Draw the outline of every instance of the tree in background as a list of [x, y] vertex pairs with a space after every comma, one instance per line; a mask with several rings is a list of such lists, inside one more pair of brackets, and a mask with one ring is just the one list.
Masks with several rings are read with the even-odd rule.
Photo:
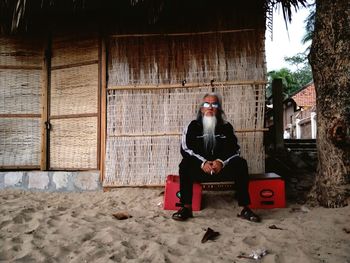
[[292, 73], [293, 76], [299, 87], [298, 90], [312, 81], [312, 72], [311, 67], [309, 63], [307, 55], [305, 51], [304, 53], [298, 53], [295, 55], [291, 57], [285, 57], [284, 60], [288, 63], [296, 68]]
[[289, 64], [295, 68], [293, 71], [287, 68], [282, 68], [278, 70], [268, 72], [268, 85], [266, 95], [268, 99], [272, 94], [272, 80], [278, 78], [282, 79], [282, 82], [284, 90], [284, 96], [288, 97], [312, 81], [312, 74], [311, 67], [308, 61], [307, 55], [304, 53], [299, 53], [291, 57], [285, 57], [284, 60]]
[[281, 69], [273, 71], [268, 72], [268, 84], [266, 93], [266, 97], [268, 98], [273, 95], [272, 94], [272, 82], [274, 79], [278, 79], [278, 78], [282, 80], [283, 89], [284, 97], [288, 97], [288, 95], [292, 93], [296, 90], [298, 89], [298, 87], [297, 83], [294, 78], [293, 74], [290, 69], [286, 68], [281, 68]]
[[350, 55], [350, 0], [316, 0], [316, 5], [315, 28], [309, 57], [312, 69], [316, 91], [317, 115], [317, 123], [318, 127], [317, 140], [318, 157], [319, 161], [315, 185], [311, 197], [313, 197], [322, 205], [326, 207], [339, 207], [349, 205], [350, 189]]
[[[316, 89], [317, 123], [318, 129], [317, 138], [318, 160], [319, 160], [316, 179], [310, 198], [317, 201], [320, 205], [332, 208], [345, 206], [350, 203], [350, 84], [350, 31], [349, 27], [350, 23], [350, 0], [315, 0], [315, 13], [309, 16], [309, 21], [315, 20], [308, 25], [309, 29], [309, 33], [307, 40], [312, 38], [312, 43], [309, 58], [312, 69], [314, 83]], [[290, 5], [294, 1], [288, 1]], [[302, 5], [304, 1], [300, 1]]]
[[[269, 98], [272, 94], [272, 83], [273, 79], [277, 78], [281, 78], [284, 89], [284, 93], [285, 97], [289, 97], [289, 96], [297, 91], [302, 88], [313, 80], [311, 67], [309, 63], [308, 56], [309, 51], [310, 53], [310, 46], [302, 53], [297, 53], [296, 55], [289, 57], [285, 57], [283, 60], [295, 69], [291, 70], [285, 67], [281, 68], [281, 69], [268, 72], [268, 84], [266, 92], [266, 97]], [[305, 34], [302, 40], [302, 43], [305, 44], [312, 41], [314, 29], [316, 6], [314, 1], [311, 3], [307, 5], [310, 12], [308, 16], [304, 21], [305, 25]]]

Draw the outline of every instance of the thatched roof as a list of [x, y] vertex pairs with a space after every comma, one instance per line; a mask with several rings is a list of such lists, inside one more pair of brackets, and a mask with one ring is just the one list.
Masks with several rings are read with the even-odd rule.
[[223, 0], [175, 0], [79, 0], [0, 0], [0, 29], [1, 33], [25, 32], [34, 30], [46, 28], [54, 23], [60, 23], [68, 20], [71, 18], [82, 21], [93, 21], [101, 24], [101, 21], [119, 24], [123, 23], [127, 20], [132, 24], [134, 19], [141, 21], [144, 24], [152, 25], [165, 20], [178, 20], [185, 12], [197, 15], [196, 19], [200, 20], [208, 16], [214, 16], [223, 12], [227, 13], [231, 9], [246, 9], [243, 11], [258, 13], [262, 14], [264, 19], [272, 18], [272, 9], [280, 4], [286, 21], [291, 21], [291, 12], [292, 8], [298, 9], [301, 6], [306, 6], [306, 0], [245, 0], [241, 1]]

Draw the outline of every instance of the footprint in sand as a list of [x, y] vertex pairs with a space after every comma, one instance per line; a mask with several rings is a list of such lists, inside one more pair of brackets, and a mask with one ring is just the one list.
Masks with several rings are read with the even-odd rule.
[[16, 244], [23, 244], [23, 239], [20, 237], [18, 236], [13, 238], [12, 237], [11, 241]]
[[56, 215], [51, 215], [47, 221], [47, 223], [50, 227], [54, 227], [58, 225], [59, 219], [58, 221], [59, 217]]
[[11, 220], [7, 220], [0, 223], [0, 229], [4, 229], [4, 227], [14, 222]]
[[263, 243], [267, 240], [264, 238], [255, 236], [251, 236], [249, 237], [245, 237], [243, 240], [243, 242], [250, 246], [257, 246], [261, 244], [265, 244]]
[[123, 256], [124, 257], [128, 260], [130, 260], [135, 259], [135, 255], [137, 255], [137, 254], [131, 243], [127, 241], [122, 241], [121, 244], [124, 247]]
[[90, 240], [94, 237], [94, 234], [92, 233], [88, 233], [84, 235], [81, 240], [83, 242]]
[[183, 246], [187, 246], [192, 245], [191, 243], [193, 242], [187, 237], [181, 237], [177, 239], [177, 243]]
[[60, 206], [56, 208], [58, 209], [56, 210], [61, 211], [65, 211], [69, 208]]
[[21, 213], [17, 215], [13, 218], [13, 222], [17, 224], [22, 224], [31, 220], [32, 218], [31, 216], [24, 214]]

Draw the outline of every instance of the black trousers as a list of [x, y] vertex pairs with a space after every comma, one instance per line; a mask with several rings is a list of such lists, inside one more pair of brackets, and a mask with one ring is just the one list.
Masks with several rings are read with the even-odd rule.
[[236, 189], [237, 197], [239, 206], [245, 206], [250, 204], [250, 199], [248, 189], [249, 180], [247, 163], [246, 160], [240, 157], [235, 157], [237, 158], [232, 159], [229, 164], [222, 169], [219, 174], [211, 175], [206, 174], [197, 163], [194, 163], [186, 159], [182, 160], [179, 166], [180, 184], [180, 190], [181, 196], [180, 200], [181, 204], [192, 204], [193, 188], [193, 182], [213, 182], [234, 181]]

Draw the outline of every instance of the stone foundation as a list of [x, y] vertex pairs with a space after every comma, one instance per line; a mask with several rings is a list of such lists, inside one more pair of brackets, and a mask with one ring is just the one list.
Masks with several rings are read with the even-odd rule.
[[97, 171], [76, 172], [62, 171], [9, 171], [7, 172], [0, 172], [0, 189], [16, 189], [29, 190], [53, 192], [69, 192], [92, 191], [102, 190], [102, 185], [99, 178], [101, 172]]

